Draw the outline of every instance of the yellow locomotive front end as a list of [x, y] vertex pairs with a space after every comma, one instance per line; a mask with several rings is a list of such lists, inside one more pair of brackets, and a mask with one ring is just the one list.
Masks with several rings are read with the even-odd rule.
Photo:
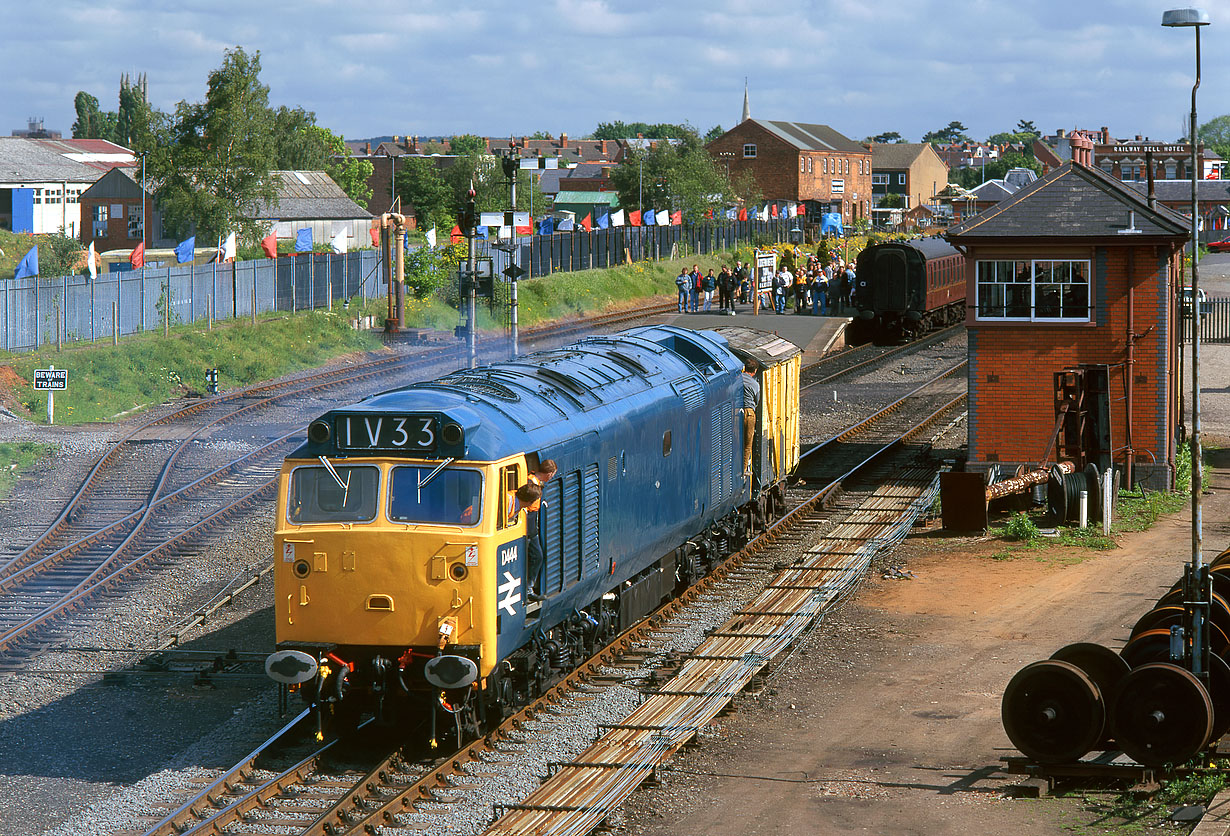
[[[353, 722], [366, 713], [404, 726], [407, 716], [435, 722], [437, 709], [476, 719], [497, 658], [497, 605], [500, 594], [496, 570], [511, 550], [524, 553], [525, 513], [513, 513], [508, 494], [527, 473], [523, 456], [490, 462], [413, 455], [411, 450], [375, 455], [337, 455], [339, 444], [320, 444], [336, 455], [303, 456], [310, 444], [285, 461], [279, 481], [275, 535], [275, 607], [277, 650], [265, 664], [272, 677], [292, 686], [323, 713]], [[333, 439], [338, 428], [317, 429], [317, 436]], [[373, 431], [373, 447], [381, 446], [382, 425]]]

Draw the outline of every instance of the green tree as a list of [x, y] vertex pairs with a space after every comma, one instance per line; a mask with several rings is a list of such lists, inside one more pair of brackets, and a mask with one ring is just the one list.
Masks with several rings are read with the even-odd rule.
[[119, 104], [114, 131], [113, 141], [125, 147], [135, 148], [141, 139], [149, 135], [154, 119], [154, 115], [146, 99], [143, 87], [139, 84], [130, 84], [126, 75], [122, 80], [119, 95]]
[[1215, 117], [1198, 128], [1197, 134], [1200, 140], [1217, 153], [1224, 159], [1230, 158], [1230, 114]]
[[693, 129], [685, 125], [666, 123], [650, 124], [642, 122], [627, 123], [617, 120], [610, 123], [599, 123], [591, 138], [613, 140], [634, 138], [640, 135], [646, 138], [656, 139], [679, 138], [689, 133], [696, 133]]
[[922, 141], [938, 145], [943, 145], [966, 141], [970, 141], [970, 137], [966, 134], [967, 128], [959, 120], [953, 120], [944, 128], [924, 134]]
[[751, 207], [759, 204], [763, 201], [764, 197], [753, 173], [749, 170], [743, 170], [730, 178], [730, 194], [745, 207]]
[[152, 153], [148, 162], [158, 186], [156, 192], [168, 228], [181, 233], [195, 225], [198, 234], [207, 239], [237, 230], [247, 241], [261, 238], [264, 230], [255, 220], [262, 207], [273, 203], [277, 195], [276, 182], [271, 173], [276, 162], [275, 117], [268, 104], [268, 88], [260, 82], [260, 51], [249, 54], [241, 47], [226, 51], [222, 66], [209, 74], [205, 102], [201, 103], [179, 102], [166, 146]]
[[452, 154], [460, 156], [467, 156], [487, 153], [486, 143], [484, 139], [475, 135], [469, 134], [452, 137], [449, 146]]
[[896, 193], [888, 193], [877, 202], [877, 207], [886, 208], [900, 208], [904, 206], [904, 198], [902, 194]]
[[39, 275], [45, 277], [54, 277], [72, 275], [78, 272], [78, 267], [84, 248], [76, 238], [65, 235], [62, 228], [57, 234], [43, 236], [39, 243]]
[[420, 229], [427, 230], [434, 226], [446, 230], [452, 227], [457, 206], [451, 188], [440, 175], [432, 160], [417, 157], [409, 159], [396, 171], [394, 189], [395, 195], [400, 198], [404, 208], [413, 208]]
[[623, 163], [612, 170], [611, 179], [624, 207], [681, 210], [686, 220], [695, 221], [704, 217], [706, 211], [728, 203], [733, 191], [724, 170], [705, 149], [700, 138], [693, 129], [685, 129], [677, 144], [661, 141], [647, 151], [633, 151], [625, 156]]
[[98, 99], [84, 91], [79, 91], [76, 95], [74, 102], [77, 118], [72, 127], [72, 136], [76, 139], [86, 138], [111, 140], [115, 133], [116, 113], [101, 111]]
[[725, 132], [720, 124], [717, 124], [710, 129], [704, 136], [703, 141], [707, 143], [711, 142], [724, 134]]
[[275, 146], [274, 168], [278, 170], [323, 170], [327, 163], [329, 150], [318, 135], [310, 132], [316, 125], [315, 114], [300, 108], [290, 108], [281, 105], [273, 113], [273, 138]]
[[878, 144], [897, 143], [902, 143], [906, 142], [905, 138], [899, 133], [895, 131], [889, 131], [868, 138], [865, 142], [873, 142]]
[[1039, 138], [1042, 134], [1036, 127], [1033, 121], [1021, 119], [1017, 122], [1016, 131], [1017, 135], [1027, 136], [1033, 139]]

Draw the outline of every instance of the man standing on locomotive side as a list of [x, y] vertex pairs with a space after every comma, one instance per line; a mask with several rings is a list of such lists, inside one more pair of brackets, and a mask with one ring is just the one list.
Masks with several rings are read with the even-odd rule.
[[[538, 586], [544, 558], [539, 535], [539, 511], [541, 503], [536, 501], [531, 506], [527, 506], [527, 572], [526, 576], [527, 600], [541, 600]], [[557, 464], [550, 458], [542, 460], [539, 464], [528, 476], [527, 484], [537, 487], [540, 498], [545, 488], [545, 484], [557, 473]]]
[[757, 419], [756, 414], [761, 391], [760, 386], [756, 378], [757, 367], [752, 360], [748, 358], [745, 362], [742, 380], [745, 442], [744, 459], [744, 474], [746, 478], [750, 479], [752, 475], [752, 449], [755, 436]]

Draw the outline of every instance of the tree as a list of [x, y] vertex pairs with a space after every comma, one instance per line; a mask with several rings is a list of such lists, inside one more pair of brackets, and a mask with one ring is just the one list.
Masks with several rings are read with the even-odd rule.
[[610, 123], [599, 123], [591, 138], [596, 139], [618, 140], [640, 136], [653, 139], [678, 138], [695, 131], [688, 126], [666, 123], [650, 124], [642, 122], [626, 123], [618, 120]]
[[937, 145], [944, 145], [971, 140], [966, 134], [967, 128], [959, 121], [953, 119], [947, 126], [936, 131], [929, 132], [923, 136], [922, 141]]
[[1230, 158], [1230, 114], [1216, 117], [1198, 128], [1197, 137], [1224, 159]]
[[882, 208], [902, 208], [904, 205], [904, 195], [897, 193], [889, 193], [880, 199], [876, 205]]
[[241, 47], [226, 51], [222, 66], [209, 74], [204, 103], [179, 102], [166, 145], [153, 151], [148, 162], [158, 186], [156, 192], [168, 228], [181, 233], [195, 226], [198, 234], [207, 239], [237, 230], [246, 241], [260, 239], [265, 231], [256, 221], [258, 213], [277, 199], [276, 181], [271, 173], [276, 162], [277, 147], [273, 135], [275, 116], [268, 106], [268, 87], [260, 83], [260, 51], [249, 54]]
[[273, 113], [273, 138], [275, 146], [275, 157], [274, 168], [278, 170], [324, 170], [330, 152], [327, 144], [321, 142], [321, 136], [309, 132], [316, 124], [315, 114], [300, 108], [289, 108], [280, 105]]
[[68, 276], [77, 272], [84, 248], [76, 238], [67, 236], [62, 228], [57, 234], [43, 236], [39, 242], [39, 274], [45, 277]]
[[1033, 121], [1021, 119], [1017, 122], [1016, 131], [1017, 135], [1027, 136], [1033, 139], [1039, 138], [1042, 134], [1036, 127]]
[[730, 178], [730, 188], [731, 196], [745, 207], [750, 207], [761, 203], [765, 199], [752, 171], [745, 169]]
[[455, 155], [462, 156], [481, 154], [487, 153], [486, 143], [484, 139], [475, 135], [469, 134], [464, 134], [452, 138], [449, 145], [451, 153]]
[[880, 144], [895, 143], [902, 143], [906, 142], [905, 138], [897, 132], [893, 131], [889, 131], [873, 136], [864, 141]]
[[144, 86], [141, 81], [134, 85], [124, 76], [121, 81], [119, 96], [119, 109], [117, 113], [113, 137], [113, 141], [122, 146], [130, 148], [136, 147], [139, 138], [146, 136], [150, 131], [153, 120], [153, 113], [147, 101]]
[[424, 230], [436, 227], [448, 229], [452, 227], [457, 206], [451, 188], [440, 175], [433, 161], [415, 156], [403, 164], [395, 174], [394, 194], [401, 199], [403, 207], [413, 207], [419, 228]]
[[705, 149], [696, 131], [684, 128], [678, 144], [659, 142], [647, 151], [632, 150], [611, 174], [612, 183], [619, 194], [621, 206], [628, 207], [680, 210], [688, 221], [696, 221], [704, 217], [706, 211], [729, 202], [733, 190], [724, 170]]
[[704, 142], [707, 143], [711, 142], [724, 134], [725, 132], [720, 124], [717, 124], [710, 129], [704, 136]]
[[76, 139], [85, 138], [110, 140], [114, 136], [116, 116], [115, 112], [105, 112], [101, 110], [98, 99], [84, 91], [79, 91], [76, 95], [74, 102], [77, 118], [72, 127], [72, 136]]

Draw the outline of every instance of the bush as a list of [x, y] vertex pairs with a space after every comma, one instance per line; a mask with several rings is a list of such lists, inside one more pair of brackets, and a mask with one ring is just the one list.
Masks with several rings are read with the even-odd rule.
[[1004, 527], [1004, 535], [1006, 539], [1021, 541], [1031, 541], [1040, 537], [1041, 533], [1036, 524], [1022, 511], [1010, 518]]

